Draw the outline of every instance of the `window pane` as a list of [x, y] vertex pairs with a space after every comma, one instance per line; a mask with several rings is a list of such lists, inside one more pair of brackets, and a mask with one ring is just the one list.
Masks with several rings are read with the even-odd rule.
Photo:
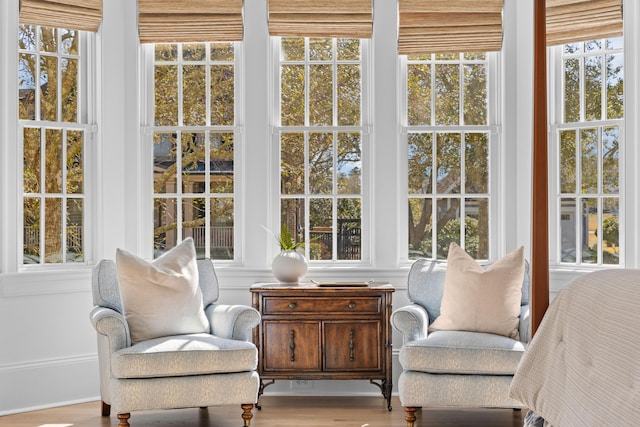
[[464, 125], [483, 125], [487, 124], [487, 85], [486, 66], [483, 64], [468, 64], [464, 66]]
[[359, 126], [361, 123], [361, 113], [360, 109], [361, 101], [361, 82], [360, 65], [338, 65], [337, 87], [338, 95], [337, 103], [338, 109], [338, 126]]
[[598, 190], [598, 129], [583, 129], [581, 132], [581, 157], [582, 179], [582, 192], [588, 194], [595, 194]]
[[587, 121], [594, 120], [598, 120], [602, 119], [602, 56], [585, 57], [585, 118]]
[[235, 78], [233, 65], [212, 65], [211, 70], [211, 125], [217, 125], [221, 126], [226, 125], [230, 126], [235, 124], [234, 115], [235, 106], [234, 99], [234, 86]]
[[154, 72], [154, 86], [155, 100], [154, 104], [155, 126], [174, 126], [178, 125], [178, 66], [170, 65], [156, 65]]
[[186, 126], [201, 126], [206, 125], [206, 69], [204, 65], [183, 65], [182, 69], [183, 79], [183, 124]]
[[304, 194], [305, 190], [305, 168], [304, 133], [281, 133], [280, 139], [281, 149], [281, 162], [280, 166], [281, 176], [281, 194]]
[[234, 258], [234, 203], [233, 198], [211, 198], [211, 252], [210, 257], [214, 259], [231, 260]]
[[408, 126], [430, 125], [431, 121], [431, 65], [427, 64], [407, 64], [407, 74], [408, 118]]
[[25, 197], [23, 201], [23, 222], [24, 226], [23, 235], [23, 264], [36, 264], [40, 263], [40, 198]]
[[25, 127], [23, 131], [23, 191], [26, 193], [39, 193], [41, 190], [40, 184], [41, 176], [41, 132], [39, 128], [29, 128]]
[[45, 159], [46, 163], [45, 168], [45, 191], [48, 193], [62, 193], [62, 187], [63, 183], [62, 178], [62, 165], [63, 161], [62, 154], [62, 131], [58, 129], [46, 129], [45, 133], [46, 137], [45, 148], [46, 146]]
[[62, 203], [62, 199], [58, 198], [45, 198], [45, 210], [44, 214], [45, 228], [44, 245], [45, 243], [45, 262], [50, 263], [63, 263], [62, 229], [62, 216], [63, 212]]
[[436, 159], [437, 175], [437, 192], [440, 194], [447, 194], [460, 193], [461, 155], [461, 135], [458, 133], [436, 133], [437, 143], [437, 155]]
[[183, 46], [183, 59], [186, 61], [202, 61], [206, 59], [206, 45], [203, 43], [184, 43]]
[[329, 126], [333, 125], [333, 65], [309, 65], [309, 125]]
[[435, 81], [436, 125], [459, 125], [460, 104], [459, 65], [455, 64], [437, 64], [436, 67]]
[[309, 61], [330, 61], [333, 59], [332, 44], [332, 38], [309, 38]]
[[58, 29], [50, 27], [40, 27], [39, 41], [40, 43], [40, 51], [44, 53], [54, 53], [58, 52]]
[[460, 210], [460, 199], [456, 198], [439, 198], [437, 201], [437, 240], [438, 244], [437, 251], [437, 259], [446, 259], [448, 255], [449, 246], [452, 241], [462, 246], [461, 237]]
[[83, 199], [67, 199], [66, 240], [67, 261], [80, 262], [84, 262], [83, 247], [84, 229], [83, 206]]
[[464, 246], [467, 253], [475, 259], [489, 259], [489, 219], [488, 198], [471, 198], [465, 200], [465, 237]]
[[603, 138], [602, 183], [602, 193], [619, 193], [619, 128], [615, 127], [610, 128], [603, 128]]
[[78, 61], [74, 59], [62, 58], [61, 61], [62, 85], [61, 87], [62, 91], [61, 95], [62, 107], [62, 121], [67, 122], [78, 122]]
[[362, 150], [361, 133], [357, 132], [340, 132], [338, 135], [338, 150], [337, 167], [338, 171], [337, 182], [339, 194], [361, 194], [361, 182], [362, 160], [361, 156]]
[[304, 65], [281, 65], [281, 122], [282, 126], [303, 126], [305, 123], [305, 76]]
[[206, 219], [206, 202], [205, 198], [182, 198], [182, 239], [189, 237], [193, 237], [197, 257], [201, 258], [205, 257], [206, 239], [206, 232], [207, 228]]
[[358, 198], [339, 198], [337, 202], [338, 214], [337, 245], [337, 259], [342, 260], [361, 260], [361, 200]]
[[175, 134], [165, 133], [154, 133], [153, 140], [153, 155], [154, 193], [175, 193], [177, 190], [177, 177], [176, 173], [177, 161], [177, 143]]
[[470, 193], [488, 193], [488, 182], [489, 178], [488, 163], [489, 156], [488, 149], [488, 135], [485, 133], [465, 133], [465, 192]]
[[305, 39], [302, 37], [283, 37], [281, 40], [281, 59], [285, 61], [304, 61], [305, 57]]
[[61, 43], [60, 50], [62, 54], [73, 55], [78, 55], [79, 32], [75, 30], [65, 29], [59, 29], [61, 37]]
[[205, 132], [200, 132], [196, 133], [184, 132], [181, 137], [182, 143], [182, 192], [186, 194], [193, 193], [204, 193], [206, 189], [205, 186]]
[[603, 248], [602, 255], [604, 264], [619, 264], [619, 254], [620, 250], [619, 243], [619, 227], [618, 223], [619, 203], [617, 198], [603, 198], [603, 221], [602, 225], [603, 235]]
[[210, 56], [212, 61], [226, 61], [230, 62], [234, 61], [235, 55], [235, 48], [233, 42], [228, 42], [226, 43], [211, 43], [210, 48]]
[[210, 135], [210, 183], [211, 193], [233, 193], [234, 191], [234, 134], [230, 132], [226, 133], [216, 133], [212, 132]]
[[18, 68], [19, 106], [19, 120], [35, 120], [35, 95], [35, 72], [36, 56], [31, 54], [21, 53], [19, 56]]
[[564, 60], [564, 123], [580, 122], [580, 60], [576, 58], [573, 58]]
[[178, 44], [156, 44], [154, 51], [156, 61], [176, 61], [178, 58]]
[[67, 144], [66, 151], [67, 163], [66, 190], [68, 194], [79, 194], [83, 193], [84, 175], [84, 150], [84, 133], [80, 131], [73, 131], [69, 130], [67, 133]]
[[344, 38], [338, 38], [337, 41], [337, 52], [339, 61], [359, 61], [361, 58], [360, 45], [361, 47], [360, 39]]
[[40, 120], [57, 121], [58, 119], [58, 95], [57, 88], [58, 80], [57, 57], [53, 56], [40, 56], [40, 63]]
[[333, 189], [332, 187], [333, 181], [333, 133], [309, 133], [309, 185], [311, 194], [331, 194]]
[[576, 130], [566, 130], [559, 133], [560, 139], [560, 165], [559, 169], [560, 175], [560, 193], [576, 193], [576, 177], [577, 173], [576, 168]]
[[432, 191], [432, 184], [433, 154], [432, 150], [433, 146], [432, 133], [410, 133], [408, 136], [408, 190], [410, 194], [430, 194]]
[[606, 55], [607, 74], [606, 79], [607, 113], [607, 119], [618, 119], [624, 117], [624, 74], [623, 70], [624, 58], [623, 54], [614, 54], [612, 55]]
[[[293, 198], [289, 199], [281, 199], [281, 216], [280, 225], [286, 225], [295, 243], [297, 243], [305, 241], [305, 204], [303, 198]], [[314, 247], [313, 239], [310, 246], [312, 251]], [[311, 233], [310, 238], [312, 239], [315, 237]]]
[[333, 204], [331, 199], [327, 198], [313, 198], [309, 200], [310, 220], [310, 239], [312, 239], [313, 244], [310, 249], [310, 259], [315, 260], [331, 260], [333, 253], [333, 227], [332, 223], [333, 211]]
[[432, 202], [431, 198], [409, 198], [408, 216], [409, 234], [409, 259], [415, 259], [421, 257], [432, 257]]
[[581, 205], [582, 213], [583, 235], [581, 236], [582, 246], [582, 263], [597, 263], [597, 257], [598, 239], [597, 235], [598, 221], [598, 216], [597, 199], [593, 198], [582, 199]]
[[175, 246], [178, 240], [177, 235], [177, 199], [173, 198], [154, 198], [154, 257], [157, 257], [167, 250]]
[[564, 198], [560, 200], [560, 215], [561, 247], [561, 254], [560, 261], [563, 262], [573, 263], [577, 261], [576, 230], [577, 225], [576, 222], [577, 217], [576, 206], [576, 198]]

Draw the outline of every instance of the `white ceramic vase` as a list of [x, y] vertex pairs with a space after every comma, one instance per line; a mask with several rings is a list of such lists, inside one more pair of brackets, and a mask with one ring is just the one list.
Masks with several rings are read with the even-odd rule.
[[305, 276], [308, 270], [308, 264], [305, 256], [302, 254], [294, 250], [283, 250], [274, 257], [272, 264], [272, 273], [280, 282], [289, 283], [297, 283]]

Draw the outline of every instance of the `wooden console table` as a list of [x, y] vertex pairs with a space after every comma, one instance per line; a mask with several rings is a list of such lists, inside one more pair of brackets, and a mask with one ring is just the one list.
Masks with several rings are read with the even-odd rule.
[[258, 398], [263, 394], [264, 388], [278, 380], [336, 380], [369, 379], [370, 383], [378, 386], [387, 402], [387, 408], [391, 411], [392, 371], [392, 335], [389, 320], [392, 309], [392, 293], [395, 289], [388, 283], [370, 283], [364, 286], [346, 282], [341, 285], [303, 283], [299, 284], [259, 283], [251, 287], [253, 307], [262, 315], [261, 323], [254, 329], [253, 340], [259, 350], [258, 371], [261, 381]]

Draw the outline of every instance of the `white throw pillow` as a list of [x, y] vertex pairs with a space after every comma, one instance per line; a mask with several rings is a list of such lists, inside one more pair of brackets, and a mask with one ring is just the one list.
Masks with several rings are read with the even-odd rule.
[[518, 248], [484, 269], [457, 244], [452, 243], [449, 249], [441, 309], [441, 314], [431, 325], [431, 330], [456, 330], [491, 333], [505, 336], [519, 340], [519, 322], [521, 291], [525, 270], [524, 247]]
[[132, 342], [135, 343], [158, 337], [192, 333], [210, 332], [210, 327], [204, 312], [202, 294], [200, 289], [194, 242], [192, 238], [188, 238], [153, 261], [149, 262], [121, 249], [116, 250], [116, 262], [118, 279], [124, 314], [129, 326]]

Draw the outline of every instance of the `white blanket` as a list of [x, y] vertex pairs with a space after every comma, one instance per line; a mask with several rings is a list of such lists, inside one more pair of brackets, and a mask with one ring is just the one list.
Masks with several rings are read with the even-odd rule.
[[511, 385], [510, 395], [524, 404], [554, 427], [606, 427], [639, 426], [638, 413], [640, 409], [640, 270], [608, 270], [585, 274], [572, 282], [560, 292], [549, 307], [538, 330], [523, 357]]

